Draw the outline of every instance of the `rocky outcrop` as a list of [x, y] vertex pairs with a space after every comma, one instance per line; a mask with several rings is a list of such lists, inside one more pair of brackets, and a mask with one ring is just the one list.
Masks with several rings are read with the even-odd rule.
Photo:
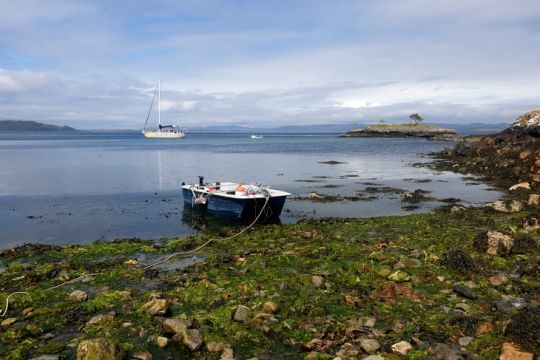
[[518, 183], [527, 183], [532, 192], [540, 188], [540, 109], [526, 113], [518, 117], [514, 123], [507, 129], [495, 135], [485, 136], [474, 142], [468, 143], [459, 143], [453, 148], [433, 155], [437, 160], [433, 165], [437, 170], [451, 170], [459, 172], [486, 176], [487, 178], [496, 179], [504, 186], [508, 187]]
[[417, 125], [401, 124], [399, 125], [369, 125], [363, 128], [353, 129], [339, 136], [342, 137], [354, 137], [352, 138], [361, 137], [413, 137], [432, 138], [437, 136], [442, 139], [446, 137], [450, 138], [456, 135], [456, 131], [452, 129], [442, 128], [424, 125]]

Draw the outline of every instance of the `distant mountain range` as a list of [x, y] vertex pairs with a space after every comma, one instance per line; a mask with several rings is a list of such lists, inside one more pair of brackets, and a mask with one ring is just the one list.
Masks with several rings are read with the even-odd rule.
[[48, 124], [41, 123], [34, 121], [10, 120], [0, 120], [0, 131], [48, 131], [78, 131], [72, 127], [66, 126], [60, 126]]
[[[254, 134], [263, 133], [327, 133], [342, 134], [352, 129], [365, 127], [369, 123], [354, 123], [335, 124], [305, 125], [289, 125], [272, 127], [224, 125], [216, 126], [194, 127], [187, 127], [188, 133], [249, 133]], [[507, 128], [509, 123], [499, 123], [491, 124], [483, 123], [457, 124], [431, 123], [426, 125], [455, 129], [458, 134], [467, 135], [480, 135], [497, 133]], [[41, 123], [34, 121], [12, 120], [0, 120], [0, 131], [49, 131], [72, 132], [77, 130], [68, 126], [60, 126]], [[107, 131], [121, 131], [119, 130], [104, 130]], [[91, 131], [105, 131], [96, 129]], [[131, 131], [129, 130], [120, 130], [123, 131]]]
[[[339, 134], [344, 133], [352, 129], [364, 127], [368, 123], [346, 123], [342, 124], [303, 125], [292, 125], [272, 127], [226, 126], [190, 127], [187, 128], [188, 133], [334, 133]], [[455, 129], [458, 134], [469, 135], [481, 135], [498, 133], [508, 127], [510, 123], [504, 123], [488, 124], [484, 123], [456, 124], [431, 123], [426, 125]]]

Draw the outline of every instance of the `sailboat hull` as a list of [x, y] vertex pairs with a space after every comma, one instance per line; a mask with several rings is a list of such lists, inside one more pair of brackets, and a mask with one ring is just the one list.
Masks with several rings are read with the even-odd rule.
[[146, 138], [161, 139], [170, 139], [181, 138], [185, 137], [185, 133], [180, 131], [181, 132], [167, 132], [155, 131], [147, 130], [143, 132], [143, 133]]

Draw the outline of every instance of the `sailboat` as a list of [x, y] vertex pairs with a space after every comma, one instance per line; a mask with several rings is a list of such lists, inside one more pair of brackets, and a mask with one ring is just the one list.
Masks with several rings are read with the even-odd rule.
[[[186, 135], [184, 131], [176, 128], [176, 125], [161, 125], [161, 112], [160, 89], [160, 82], [159, 80], [155, 91], [146, 120], [144, 128], [142, 132], [146, 138], [161, 138], [165, 139], [182, 138]], [[156, 92], [158, 96], [158, 128], [154, 130], [147, 129], [148, 122], [154, 102], [156, 96]]]

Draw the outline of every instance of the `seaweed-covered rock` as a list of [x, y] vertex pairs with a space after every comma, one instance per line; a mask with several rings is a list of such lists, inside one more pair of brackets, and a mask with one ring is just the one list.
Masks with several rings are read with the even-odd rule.
[[442, 264], [446, 265], [448, 269], [454, 272], [465, 274], [472, 272], [476, 267], [474, 262], [472, 258], [469, 254], [462, 250], [456, 249], [448, 250], [441, 261]]
[[511, 250], [514, 245], [514, 241], [511, 236], [502, 233], [497, 231], [488, 231], [484, 233], [477, 236], [474, 242], [474, 247], [478, 250], [486, 253], [490, 255], [505, 255], [509, 254]]
[[183, 340], [183, 344], [191, 350], [194, 351], [199, 350], [202, 346], [204, 342], [204, 341], [198, 330], [194, 329], [189, 329], [184, 333]]
[[540, 307], [530, 307], [524, 309], [519, 313], [511, 318], [510, 322], [506, 328], [505, 333], [508, 339], [519, 345], [524, 350], [532, 352], [538, 352], [540, 349]]
[[248, 322], [249, 318], [249, 308], [243, 305], [239, 305], [236, 309], [233, 315], [233, 320], [239, 322]]
[[490, 206], [495, 210], [504, 213], [515, 213], [519, 212], [523, 210], [523, 205], [524, 204], [519, 201], [515, 200], [502, 200], [494, 202]]
[[107, 339], [103, 338], [96, 338], [82, 341], [79, 345], [77, 349], [77, 360], [116, 360], [122, 358], [122, 351], [111, 341]]
[[153, 316], [160, 315], [164, 315], [167, 311], [168, 304], [166, 299], [162, 299], [154, 298], [148, 302], [143, 305], [138, 311], [144, 314], [148, 314]]
[[165, 319], [162, 324], [162, 330], [164, 334], [168, 334], [172, 335], [183, 334], [191, 325], [191, 321], [183, 319], [175, 318], [171, 318], [169, 319]]

